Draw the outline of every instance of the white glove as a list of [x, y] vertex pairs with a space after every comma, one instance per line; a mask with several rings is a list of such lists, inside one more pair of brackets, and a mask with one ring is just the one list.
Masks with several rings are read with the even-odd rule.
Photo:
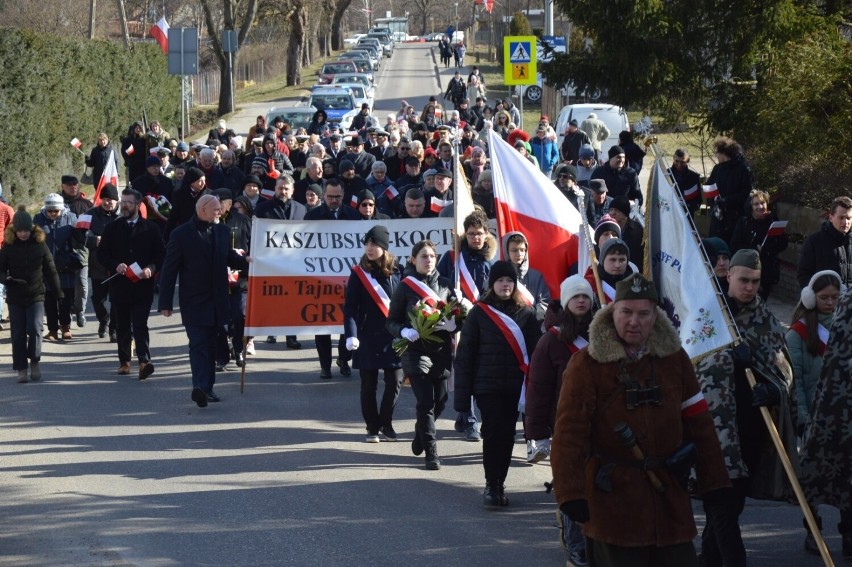
[[419, 333], [413, 328], [406, 327], [401, 329], [400, 334], [403, 338], [411, 342], [417, 341], [419, 338]]
[[360, 345], [359, 339], [356, 337], [351, 337], [346, 339], [345, 346], [348, 351], [353, 351], [358, 349]]
[[435, 330], [444, 331], [451, 333], [455, 331], [457, 327], [456, 323], [454, 318], [446, 318], [440, 320], [434, 327]]
[[474, 305], [471, 301], [464, 297], [461, 297], [460, 302], [460, 304], [464, 307], [466, 311], [470, 311], [473, 307]]

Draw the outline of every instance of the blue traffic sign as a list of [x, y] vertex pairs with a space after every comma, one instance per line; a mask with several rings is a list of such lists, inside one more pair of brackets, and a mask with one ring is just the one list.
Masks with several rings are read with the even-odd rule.
[[530, 42], [524, 42], [516, 41], [509, 43], [509, 54], [510, 52], [509, 61], [512, 63], [527, 63], [531, 62], [531, 52], [532, 50]]

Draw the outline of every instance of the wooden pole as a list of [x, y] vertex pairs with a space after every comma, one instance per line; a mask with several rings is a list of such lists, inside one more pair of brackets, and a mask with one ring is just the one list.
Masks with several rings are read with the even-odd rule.
[[[583, 232], [583, 239], [586, 244], [589, 254], [592, 272], [595, 280], [597, 294], [601, 307], [606, 307], [605, 296], [599, 274], [597, 269], [598, 263], [593, 243], [589, 236], [589, 227], [588, 220], [585, 209], [584, 195], [578, 195], [577, 198], [582, 221], [581, 229]], [[562, 307], [567, 309], [567, 306]]]
[[[799, 483], [795, 472], [768, 409], [764, 407], [760, 407], [761, 414], [777, 451], [806, 520], [807, 524], [813, 535], [824, 563], [828, 567], [834, 567], [833, 561]], [[748, 367], [746, 374], [749, 385], [753, 389], [756, 383], [752, 370]]]
[[88, 35], [90, 40], [94, 40], [95, 36], [96, 8], [97, 0], [90, 0], [90, 9], [89, 26]]

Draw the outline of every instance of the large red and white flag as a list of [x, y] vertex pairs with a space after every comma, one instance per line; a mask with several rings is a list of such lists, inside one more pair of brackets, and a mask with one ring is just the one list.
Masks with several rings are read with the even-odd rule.
[[550, 179], [491, 130], [488, 141], [491, 155], [493, 185], [496, 204], [498, 240], [507, 232], [520, 231], [525, 235], [529, 243], [529, 254], [530, 266], [542, 273], [553, 297], [559, 297], [560, 284], [571, 273], [576, 273], [578, 260], [578, 245], [582, 222], [580, 214], [561, 193]]
[[100, 196], [103, 188], [108, 182], [118, 187], [118, 171], [116, 167], [116, 162], [113, 149], [112, 149], [101, 177], [98, 181], [94, 198], [95, 207], [99, 205], [101, 200]]
[[164, 16], [151, 28], [149, 33], [157, 42], [160, 46], [164, 54], [168, 53], [168, 34], [169, 26]]

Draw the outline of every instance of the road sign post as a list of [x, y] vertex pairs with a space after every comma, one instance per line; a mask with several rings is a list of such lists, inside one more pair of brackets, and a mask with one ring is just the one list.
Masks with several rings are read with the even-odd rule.
[[[534, 85], [537, 81], [537, 72], [536, 65], [537, 57], [535, 36], [504, 36], [504, 84], [509, 86], [524, 85]], [[523, 97], [519, 95], [518, 99], [521, 122], [518, 126], [523, 129]]]

